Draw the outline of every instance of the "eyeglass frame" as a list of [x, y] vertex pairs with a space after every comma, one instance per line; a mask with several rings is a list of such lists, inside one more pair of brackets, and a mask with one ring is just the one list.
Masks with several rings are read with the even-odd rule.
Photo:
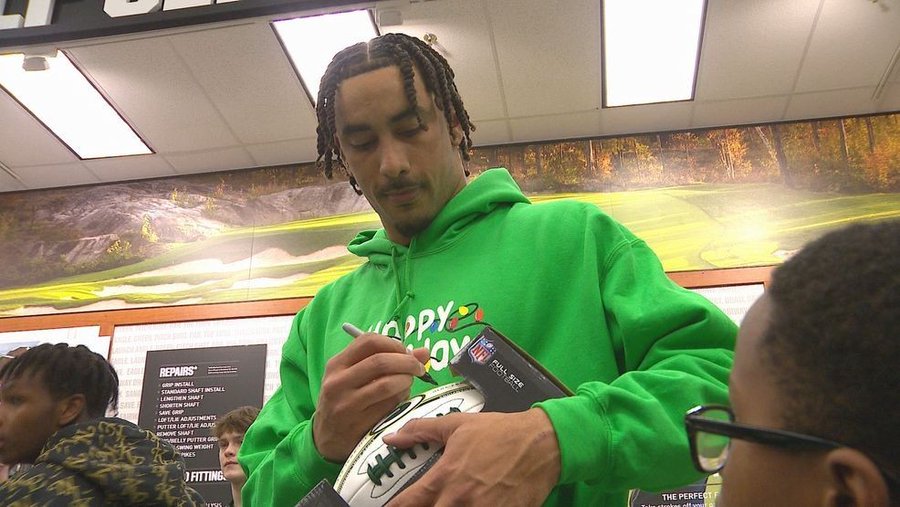
[[[736, 423], [733, 410], [729, 406], [712, 404], [694, 407], [685, 414], [685, 422], [693, 464], [698, 471], [708, 474], [716, 473], [723, 469], [728, 460], [728, 455], [715, 470], [707, 470], [701, 465], [697, 448], [697, 433], [701, 431], [729, 438], [728, 448], [733, 438], [750, 442], [790, 449], [827, 450], [850, 446], [835, 441], [790, 431]], [[719, 421], [702, 417], [703, 413], [710, 410], [721, 410], [728, 414], [729, 421]], [[869, 457], [875, 463], [885, 480], [890, 484], [900, 485], [900, 480], [879, 464], [873, 458]]]

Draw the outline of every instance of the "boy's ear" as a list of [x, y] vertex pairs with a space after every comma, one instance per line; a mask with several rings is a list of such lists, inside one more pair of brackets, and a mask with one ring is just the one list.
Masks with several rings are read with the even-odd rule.
[[828, 505], [838, 507], [850, 506], [859, 507], [886, 507], [890, 506], [888, 489], [885, 479], [877, 465], [868, 456], [857, 450], [844, 447], [829, 452], [825, 459], [825, 464], [829, 480], [827, 493]]
[[79, 421], [85, 413], [86, 399], [83, 394], [75, 394], [66, 397], [60, 400], [57, 405], [57, 426], [61, 428], [68, 425]]

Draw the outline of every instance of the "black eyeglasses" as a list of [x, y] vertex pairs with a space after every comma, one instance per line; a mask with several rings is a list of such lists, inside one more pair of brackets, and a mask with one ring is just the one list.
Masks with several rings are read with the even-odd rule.
[[[789, 449], [804, 450], [825, 450], [848, 446], [838, 442], [803, 434], [782, 430], [763, 428], [735, 423], [734, 413], [728, 406], [707, 405], [693, 408], [685, 416], [685, 423], [688, 434], [693, 462], [698, 471], [710, 474], [720, 471], [726, 464], [730, 450], [730, 443], [732, 438]], [[888, 472], [882, 464], [870, 456], [891, 488], [900, 487], [900, 481], [896, 475]]]
[[821, 438], [783, 430], [769, 429], [735, 423], [733, 411], [727, 406], [710, 405], [697, 407], [687, 412], [685, 422], [690, 443], [693, 462], [698, 470], [705, 473], [715, 473], [723, 468], [728, 458], [731, 438], [735, 438], [761, 444], [793, 449], [822, 450], [844, 447], [843, 444]]

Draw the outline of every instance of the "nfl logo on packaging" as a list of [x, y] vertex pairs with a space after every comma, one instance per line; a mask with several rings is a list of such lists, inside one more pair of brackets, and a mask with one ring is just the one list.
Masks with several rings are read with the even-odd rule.
[[468, 350], [468, 353], [473, 362], [482, 365], [486, 364], [494, 354], [496, 350], [496, 346], [485, 336], [480, 336]]
[[563, 384], [511, 340], [490, 327], [486, 327], [470, 342], [463, 347], [451, 360], [451, 367], [454, 372], [462, 375], [485, 396], [484, 411], [503, 412], [518, 412], [528, 410], [534, 403], [551, 398], [563, 397], [572, 394]]

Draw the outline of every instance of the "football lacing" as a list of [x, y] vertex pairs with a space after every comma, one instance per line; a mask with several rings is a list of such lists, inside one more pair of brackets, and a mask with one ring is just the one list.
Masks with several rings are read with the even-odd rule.
[[[394, 446], [387, 445], [386, 455], [375, 455], [375, 465], [369, 464], [367, 467], [367, 474], [371, 481], [377, 486], [382, 486], [381, 480], [385, 475], [389, 478], [393, 478], [394, 474], [390, 469], [392, 465], [396, 464], [400, 470], [407, 468], [402, 458], [406, 455], [413, 459], [417, 458], [414, 447], [407, 449], [400, 449]], [[461, 413], [460, 409], [452, 406], [447, 413]], [[429, 447], [427, 443], [421, 443], [422, 450], [428, 451]], [[436, 417], [444, 415], [439, 413]]]

